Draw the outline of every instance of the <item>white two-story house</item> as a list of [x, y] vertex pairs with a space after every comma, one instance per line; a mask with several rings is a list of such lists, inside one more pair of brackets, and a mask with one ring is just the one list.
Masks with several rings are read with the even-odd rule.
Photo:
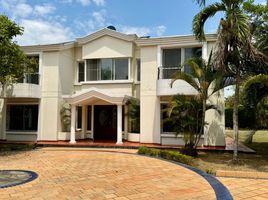
[[[207, 42], [201, 43], [195, 40], [194, 36], [177, 36], [150, 38], [124, 34], [108, 28], [104, 28], [83, 38], [79, 38], [72, 42], [46, 45], [22, 46], [22, 48], [27, 55], [36, 58], [39, 64], [36, 69], [36, 73], [28, 75], [22, 80], [8, 89], [6, 101], [0, 100], [0, 139], [10, 141], [55, 141], [66, 140], [73, 144], [79, 139], [106, 140], [113, 141], [117, 144], [127, 141], [168, 145], [183, 145], [183, 137], [175, 135], [168, 123], [164, 123], [165, 113], [160, 110], [165, 109], [171, 95], [178, 94], [196, 95], [196, 91], [184, 81], [177, 80], [172, 88], [170, 86], [171, 76], [186, 59], [197, 55], [206, 59], [216, 40], [216, 35], [212, 34], [207, 35]], [[215, 111], [206, 111], [207, 126], [199, 145], [216, 146], [225, 146], [224, 130], [225, 124], [224, 115], [219, 116]], [[128, 99], [136, 99], [140, 106], [139, 127], [134, 126], [128, 116]], [[209, 100], [224, 108], [223, 90]], [[70, 123], [69, 128], [64, 128], [64, 120]], [[186, 66], [183, 70], [186, 72], [190, 70]]]

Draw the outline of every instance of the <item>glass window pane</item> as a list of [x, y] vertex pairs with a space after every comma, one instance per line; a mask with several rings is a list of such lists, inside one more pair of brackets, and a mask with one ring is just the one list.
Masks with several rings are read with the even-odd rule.
[[7, 130], [14, 131], [37, 131], [38, 125], [38, 105], [9, 105], [7, 115], [8, 113], [7, 120]]
[[137, 81], [140, 81], [140, 77], [141, 73], [140, 75], [141, 71], [140, 73], [141, 68], [140, 70], [141, 63], [140, 59], [137, 59]]
[[179, 66], [181, 65], [181, 49], [163, 49], [163, 66], [161, 74], [162, 74], [162, 78], [165, 79], [171, 78], [173, 74], [177, 71]]
[[82, 108], [83, 107], [79, 106], [77, 108], [77, 129], [81, 129], [82, 127]]
[[84, 62], [79, 62], [78, 65], [78, 82], [83, 82], [84, 80], [84, 69], [85, 65], [84, 67]]
[[163, 67], [179, 67], [181, 64], [181, 49], [163, 49]]
[[29, 106], [24, 106], [24, 130], [28, 130], [32, 131], [37, 130], [38, 116], [38, 106], [36, 105], [27, 105]]
[[86, 71], [87, 69], [86, 77], [87, 81], [94, 81], [98, 80], [98, 60], [96, 59], [90, 59], [85, 62], [87, 62], [87, 66], [86, 69], [87, 67]]
[[115, 80], [127, 80], [128, 78], [128, 58], [123, 58], [125, 59], [115, 59]]
[[100, 64], [101, 72], [101, 80], [112, 80], [112, 74], [113, 60], [111, 59], [101, 59], [100, 62], [101, 60]]
[[[193, 48], [186, 48], [185, 51], [185, 61], [186, 61], [191, 58], [198, 57], [202, 57], [202, 48], [200, 47], [197, 47]], [[184, 68], [184, 72], [190, 74], [192, 74], [191, 68], [189, 66], [185, 65]]]
[[174, 132], [174, 128], [172, 122], [170, 121], [169, 120], [167, 109], [168, 108], [168, 104], [161, 104], [161, 118], [162, 124], [161, 122], [162, 128], [162, 132]]

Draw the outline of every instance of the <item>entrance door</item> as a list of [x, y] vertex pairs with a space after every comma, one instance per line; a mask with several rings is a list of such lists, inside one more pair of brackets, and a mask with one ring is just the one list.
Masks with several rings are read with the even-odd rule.
[[117, 106], [109, 106], [111, 105], [100, 106], [96, 105], [98, 106], [94, 106], [94, 140], [116, 140], [117, 138]]

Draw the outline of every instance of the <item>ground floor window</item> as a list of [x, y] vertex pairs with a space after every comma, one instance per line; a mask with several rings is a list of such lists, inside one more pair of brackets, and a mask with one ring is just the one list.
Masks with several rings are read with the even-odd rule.
[[7, 131], [37, 131], [38, 127], [38, 105], [8, 105], [7, 108], [7, 121], [6, 127]]
[[161, 103], [161, 129], [162, 133], [172, 133], [176, 131], [174, 131], [175, 129], [174, 124], [173, 124], [171, 119], [172, 117], [172, 115], [170, 119], [169, 117], [168, 112], [168, 104], [166, 103]]

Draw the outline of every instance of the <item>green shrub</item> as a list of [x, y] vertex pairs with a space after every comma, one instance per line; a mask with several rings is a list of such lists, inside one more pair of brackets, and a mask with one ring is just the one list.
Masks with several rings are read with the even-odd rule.
[[140, 147], [138, 151], [138, 154], [148, 155], [149, 156], [160, 157], [165, 159], [174, 161], [186, 164], [191, 165], [193, 161], [193, 158], [189, 156], [182, 154], [178, 152], [165, 150], [161, 150], [152, 148], [144, 147]]

